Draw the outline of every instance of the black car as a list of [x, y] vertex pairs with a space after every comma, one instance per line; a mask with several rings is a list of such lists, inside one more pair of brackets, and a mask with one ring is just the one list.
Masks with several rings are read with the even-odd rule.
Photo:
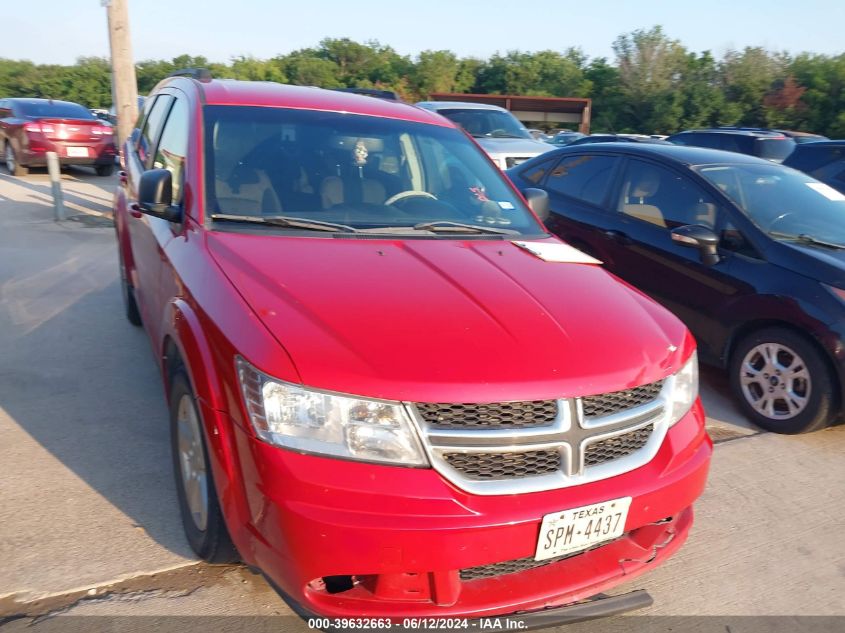
[[781, 162], [792, 152], [796, 145], [796, 141], [782, 132], [760, 128], [734, 127], [718, 127], [720, 128], [699, 129], [680, 132], [670, 136], [665, 139], [673, 144], [701, 147], [736, 152], [754, 156], [776, 162]]
[[845, 194], [845, 139], [836, 141], [824, 141], [800, 144], [796, 148], [783, 164], [806, 173]]
[[519, 189], [538, 188], [548, 191], [551, 213], [546, 223], [552, 232], [599, 259], [611, 271], [665, 305], [686, 323], [698, 341], [701, 360], [727, 369], [734, 392], [749, 417], [761, 427], [786, 434], [816, 430], [841, 418], [845, 373], [845, 196], [796, 170], [742, 154], [681, 146], [619, 143], [558, 148], [507, 171]]
[[569, 145], [580, 145], [598, 143], [621, 142], [656, 144], [668, 144], [667, 141], [644, 135], [632, 134], [592, 134], [572, 141]]

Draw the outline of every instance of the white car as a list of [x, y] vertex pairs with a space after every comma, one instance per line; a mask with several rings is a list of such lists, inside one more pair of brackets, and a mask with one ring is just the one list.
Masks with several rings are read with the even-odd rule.
[[515, 166], [531, 158], [551, 150], [554, 146], [534, 139], [526, 127], [507, 110], [493, 105], [465, 102], [428, 101], [416, 103], [417, 106], [441, 114], [460, 126], [476, 139], [479, 144], [499, 167], [504, 170]]

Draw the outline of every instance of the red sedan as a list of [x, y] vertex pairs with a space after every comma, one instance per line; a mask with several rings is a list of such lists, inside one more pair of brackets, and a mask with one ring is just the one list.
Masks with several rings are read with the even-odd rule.
[[547, 232], [539, 220], [547, 203], [544, 192], [528, 189], [521, 195], [470, 138], [443, 117], [409, 105], [321, 89], [212, 79], [200, 74], [168, 78], [155, 89], [124, 152], [126, 167], [114, 206], [126, 315], [132, 323], [144, 325], [159, 363], [169, 404], [174, 470], [185, 533], [196, 554], [208, 561], [240, 560], [261, 571], [299, 613], [318, 617], [314, 626], [331, 627], [339, 618], [359, 616], [414, 622], [416, 617], [518, 617], [532, 626], [643, 606], [650, 599], [642, 592], [582, 602], [657, 565], [682, 546], [693, 521], [692, 505], [704, 488], [712, 449], [699, 399], [695, 341], [676, 317]]
[[63, 165], [92, 165], [100, 177], [113, 174], [116, 152], [112, 127], [104, 124], [88, 110], [79, 104], [62, 101], [42, 99], [8, 98], [0, 100], [0, 151], [6, 169], [15, 176], [25, 176], [30, 167], [46, 166], [46, 152], [55, 151]]

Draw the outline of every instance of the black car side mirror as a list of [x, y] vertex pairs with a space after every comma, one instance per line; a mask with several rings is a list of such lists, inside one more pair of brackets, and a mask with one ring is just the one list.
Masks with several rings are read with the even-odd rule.
[[522, 192], [530, 208], [543, 223], [550, 217], [549, 199], [548, 195], [544, 190], [535, 188], [527, 188]]
[[140, 179], [138, 189], [138, 206], [143, 213], [172, 222], [180, 222], [182, 218], [182, 209], [172, 205], [172, 173], [165, 169], [153, 169], [143, 173]]
[[701, 261], [705, 266], [710, 266], [714, 265], [720, 261], [718, 250], [719, 239], [715, 232], [705, 226], [699, 225], [686, 225], [675, 228], [671, 232], [671, 239], [680, 245], [697, 248], [700, 252]]

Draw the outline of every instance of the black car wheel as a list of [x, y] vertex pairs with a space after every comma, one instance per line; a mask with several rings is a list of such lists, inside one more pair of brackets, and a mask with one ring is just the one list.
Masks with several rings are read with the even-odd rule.
[[828, 425], [837, 414], [836, 407], [837, 398], [831, 373], [821, 353], [816, 346], [802, 336], [786, 328], [773, 327], [762, 329], [752, 333], [739, 342], [732, 354], [730, 366], [730, 379], [733, 390], [746, 415], [757, 425], [772, 432], [794, 434], [815, 431]]
[[8, 172], [15, 176], [28, 176], [29, 170], [18, 162], [16, 155], [11, 143], [7, 141], [4, 148], [4, 163]]
[[96, 165], [95, 168], [96, 174], [101, 177], [106, 177], [111, 176], [114, 172], [114, 164], [106, 164], [104, 165]]
[[199, 557], [210, 563], [229, 563], [238, 561], [238, 556], [225, 525], [215, 487], [205, 442], [202, 422], [196, 404], [196, 399], [184, 369], [178, 369], [172, 377], [170, 399], [171, 442], [174, 473], [183, 527], [190, 546]]

